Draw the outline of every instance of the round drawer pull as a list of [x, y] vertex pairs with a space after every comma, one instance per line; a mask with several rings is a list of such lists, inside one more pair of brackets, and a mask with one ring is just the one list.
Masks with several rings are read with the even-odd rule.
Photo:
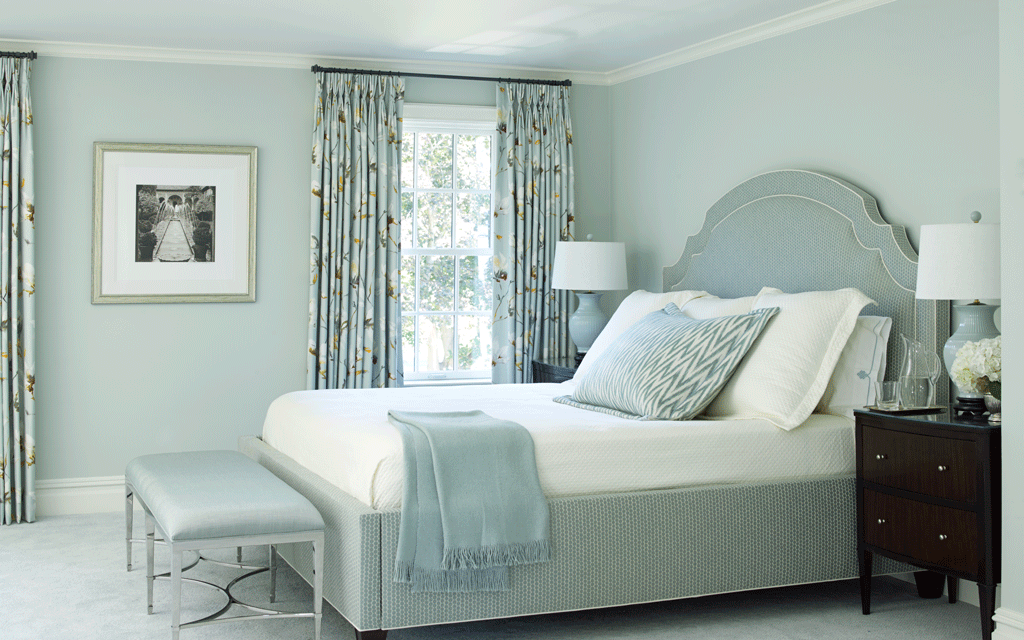
[[940, 472], [944, 472], [948, 470], [948, 466], [944, 465], [938, 465], [938, 471]]
[[884, 524], [886, 523], [886, 519], [882, 518], [880, 518], [877, 520], [878, 524]]
[[876, 454], [875, 458], [878, 460], [885, 460], [889, 457], [885, 454]]
[[948, 539], [948, 536], [944, 534], [939, 534], [939, 536], [938, 536], [940, 541], [944, 541]]

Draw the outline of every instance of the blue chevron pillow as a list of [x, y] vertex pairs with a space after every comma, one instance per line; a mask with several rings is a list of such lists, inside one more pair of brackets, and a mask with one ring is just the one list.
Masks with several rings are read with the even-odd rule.
[[712, 402], [771, 318], [778, 312], [777, 308], [760, 309], [746, 314], [699, 320], [686, 316], [672, 303], [663, 309], [650, 313], [617, 338], [578, 381], [573, 395], [553, 398], [556, 402], [631, 419], [654, 420], [687, 420], [697, 415]]

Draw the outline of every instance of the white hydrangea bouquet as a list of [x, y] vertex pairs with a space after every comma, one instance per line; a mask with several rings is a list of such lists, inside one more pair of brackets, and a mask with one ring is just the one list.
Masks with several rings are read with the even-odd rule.
[[966, 342], [958, 351], [952, 366], [951, 373], [953, 379], [963, 392], [988, 393], [997, 399], [1001, 399], [1001, 335], [995, 338]]

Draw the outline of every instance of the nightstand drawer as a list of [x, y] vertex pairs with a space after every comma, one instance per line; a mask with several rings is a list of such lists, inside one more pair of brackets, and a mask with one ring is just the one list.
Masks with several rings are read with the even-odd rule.
[[977, 453], [975, 443], [971, 441], [929, 436], [864, 426], [862, 430], [862, 446], [863, 480], [926, 495], [964, 502], [974, 502], [977, 498]]
[[976, 576], [980, 573], [977, 523], [975, 513], [910, 500], [869, 490], [864, 490], [864, 539], [866, 543], [906, 556]]

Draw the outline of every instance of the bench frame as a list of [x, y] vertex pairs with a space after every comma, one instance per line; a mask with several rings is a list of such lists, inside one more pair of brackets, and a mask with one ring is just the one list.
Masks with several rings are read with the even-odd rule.
[[[147, 614], [153, 614], [153, 588], [155, 579], [170, 579], [172, 592], [171, 621], [172, 640], [179, 640], [180, 629], [210, 624], [258, 619], [285, 618], [314, 618], [314, 640], [320, 640], [322, 621], [324, 534], [323, 530], [291, 533], [265, 534], [179, 541], [170, 540], [141, 496], [137, 496], [131, 483], [126, 479], [125, 490], [127, 570], [131, 572], [132, 558], [134, 499], [137, 497], [146, 514], [147, 580]], [[237, 600], [230, 592], [231, 587], [239, 581], [265, 571], [271, 571], [270, 602], [274, 602], [276, 593], [277, 544], [311, 542], [314, 550], [313, 613], [292, 613], [257, 607]], [[228, 603], [219, 611], [203, 618], [181, 623], [181, 581], [198, 583], [218, 590], [228, 596]], [[229, 566], [254, 570], [233, 580], [225, 587], [201, 580], [181, 576], [183, 572], [195, 566], [201, 559]], [[269, 567], [257, 567], [241, 563], [241, 547], [269, 545]], [[171, 554], [171, 571], [163, 574], [154, 574], [154, 550], [156, 542], [161, 542], [169, 547]], [[233, 547], [238, 549], [238, 563], [225, 563], [206, 559], [199, 553], [201, 549], [214, 549]], [[221, 617], [234, 604], [255, 612], [256, 615]], [[197, 552], [198, 558], [193, 562], [183, 567], [183, 554], [187, 551]], [[162, 536], [162, 541], [156, 537], [157, 532]]]

